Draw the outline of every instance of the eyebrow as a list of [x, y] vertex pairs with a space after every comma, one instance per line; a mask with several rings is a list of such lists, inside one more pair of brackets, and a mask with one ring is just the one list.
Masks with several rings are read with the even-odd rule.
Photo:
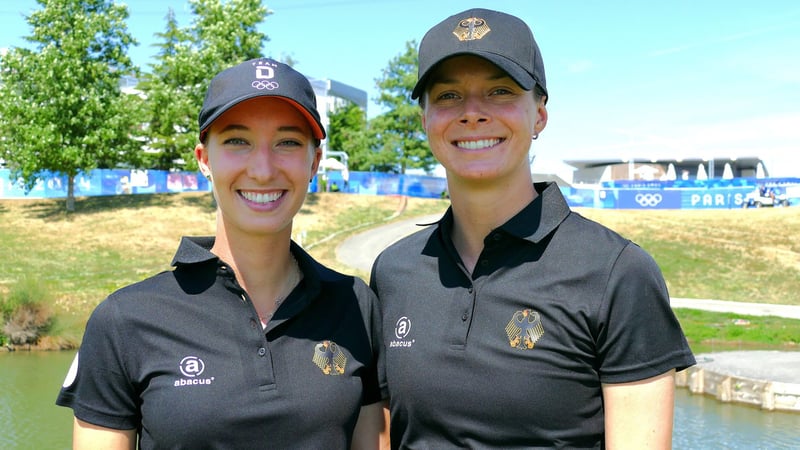
[[[249, 127], [239, 124], [230, 124], [221, 129], [218, 133], [224, 133], [234, 131], [250, 131]], [[303, 128], [296, 126], [282, 126], [278, 128], [278, 132], [294, 132], [302, 134], [307, 132]]]
[[[460, 80], [453, 78], [447, 78], [439, 76], [435, 76], [431, 78], [430, 83], [431, 86], [435, 84], [456, 84]], [[495, 81], [506, 78], [514, 79], [509, 75], [504, 72], [500, 71], [484, 79], [490, 81]]]

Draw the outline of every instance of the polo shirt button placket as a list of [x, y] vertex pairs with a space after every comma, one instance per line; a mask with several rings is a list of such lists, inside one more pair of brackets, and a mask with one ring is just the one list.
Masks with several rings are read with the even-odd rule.
[[258, 355], [262, 357], [266, 355], [266, 349], [264, 347], [260, 347], [258, 350]]

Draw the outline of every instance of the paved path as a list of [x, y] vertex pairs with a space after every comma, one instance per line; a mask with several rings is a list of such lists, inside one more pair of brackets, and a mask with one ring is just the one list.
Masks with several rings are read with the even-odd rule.
[[672, 308], [682, 308], [695, 309], [720, 312], [728, 312], [745, 315], [758, 316], [775, 316], [800, 320], [800, 306], [796, 305], [768, 304], [757, 303], [737, 302], [707, 299], [696, 299], [674, 298], [670, 298]]
[[359, 270], [369, 273], [374, 260], [383, 249], [402, 238], [422, 228], [417, 224], [427, 224], [435, 222], [441, 218], [442, 214], [438, 214], [408, 219], [378, 226], [352, 236], [342, 242], [336, 250], [337, 259], [342, 263]]

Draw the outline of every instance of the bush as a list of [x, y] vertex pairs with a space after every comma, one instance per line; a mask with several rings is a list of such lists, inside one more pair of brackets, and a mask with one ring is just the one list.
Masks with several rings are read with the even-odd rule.
[[0, 318], [3, 325], [0, 329], [0, 344], [5, 345], [9, 344], [16, 345], [29, 345], [36, 344], [41, 336], [49, 330], [53, 324], [53, 317], [43, 300], [46, 294], [45, 288], [39, 283], [32, 280], [24, 279], [10, 292], [7, 298], [0, 301]]

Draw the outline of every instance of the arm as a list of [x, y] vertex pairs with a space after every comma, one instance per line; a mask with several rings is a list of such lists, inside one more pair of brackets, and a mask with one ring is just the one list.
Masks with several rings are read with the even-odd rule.
[[387, 402], [377, 402], [362, 407], [359, 416], [354, 432], [353, 441], [351, 447], [352, 450], [365, 450], [388, 449], [389, 448], [388, 406]]
[[80, 420], [75, 417], [73, 431], [73, 449], [78, 450], [106, 449], [111, 450], [134, 450], [136, 447], [136, 430], [119, 430], [97, 426]]
[[674, 369], [663, 374], [650, 378], [634, 382], [614, 384], [603, 384], [602, 389], [605, 407], [605, 422], [606, 446], [610, 449], [671, 449], [674, 405]]

